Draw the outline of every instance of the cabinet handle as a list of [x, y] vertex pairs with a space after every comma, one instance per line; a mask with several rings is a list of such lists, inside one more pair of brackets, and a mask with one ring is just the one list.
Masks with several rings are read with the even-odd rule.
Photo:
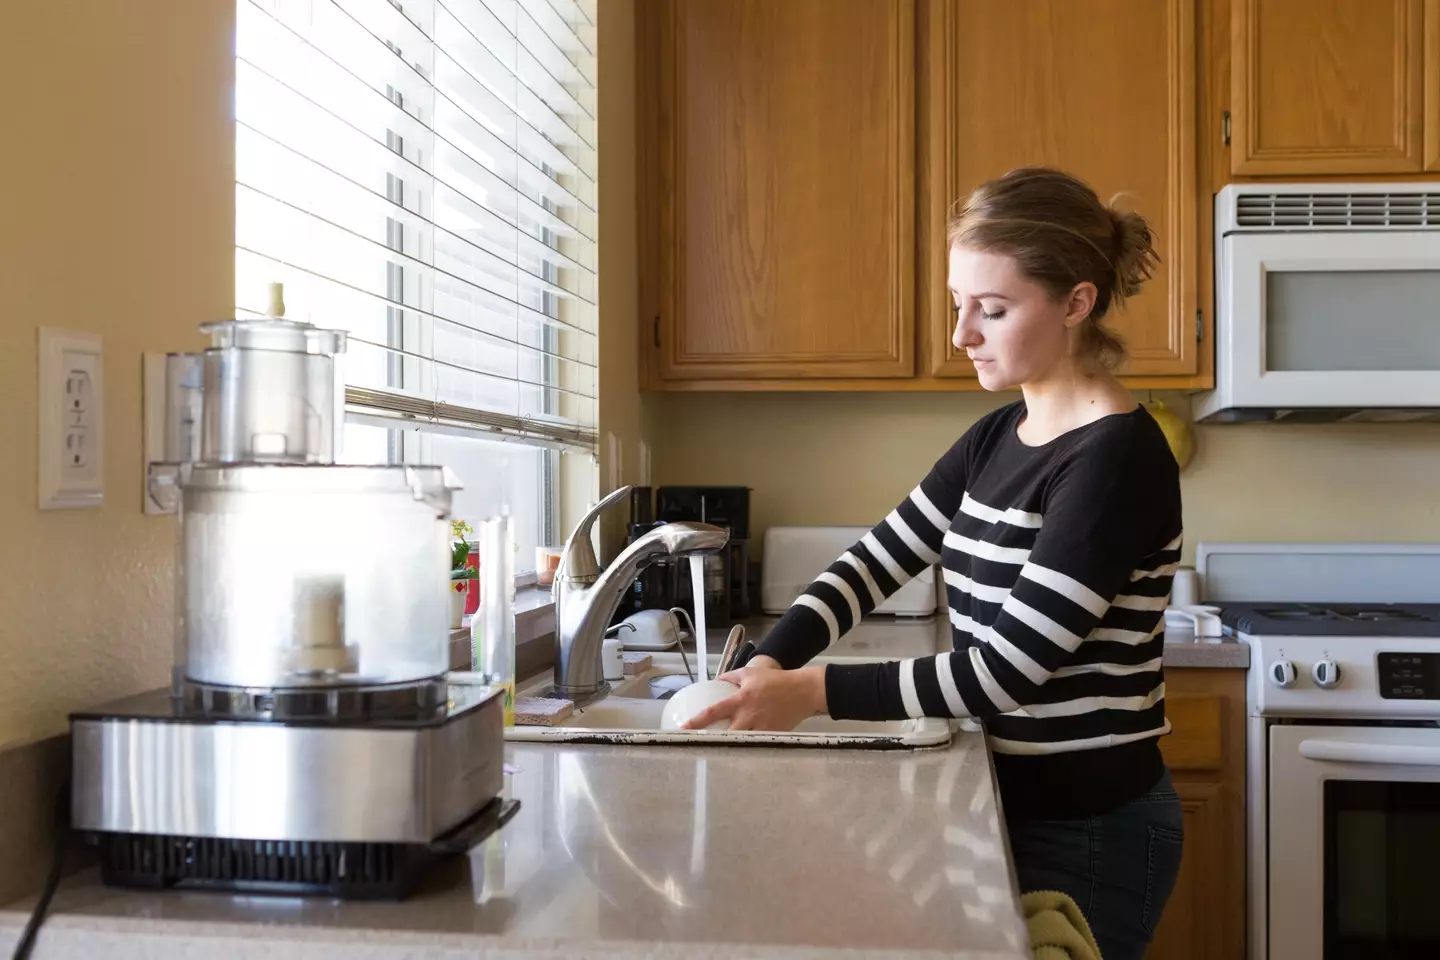
[[1229, 110], [1225, 110], [1222, 114], [1222, 141], [1224, 145], [1230, 145], [1231, 141], [1231, 114]]

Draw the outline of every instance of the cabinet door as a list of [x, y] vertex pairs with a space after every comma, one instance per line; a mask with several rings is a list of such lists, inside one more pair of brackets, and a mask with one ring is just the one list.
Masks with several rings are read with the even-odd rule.
[[1404, 173], [1421, 171], [1423, 117], [1422, 0], [1236, 0], [1232, 10], [1231, 168], [1238, 174], [1289, 176]]
[[641, 6], [641, 15], [660, 16], [660, 145], [661, 376], [670, 379], [852, 377], [908, 377], [914, 374], [913, 0], [675, 0]]
[[1176, 780], [1176, 789], [1181, 798], [1185, 828], [1184, 848], [1180, 873], [1146, 956], [1146, 960], [1234, 960], [1233, 945], [1226, 943], [1226, 926], [1221, 919], [1229, 909], [1229, 899], [1234, 893], [1229, 888], [1225, 857], [1230, 856], [1224, 811], [1224, 792], [1219, 782]]
[[980, 183], [1020, 166], [1049, 164], [1084, 178], [1105, 201], [1120, 193], [1122, 203], [1146, 215], [1155, 230], [1161, 265], [1142, 293], [1106, 320], [1128, 343], [1130, 357], [1121, 374], [1189, 376], [1197, 370], [1197, 156], [1195, 146], [1195, 0], [942, 0], [927, 9], [927, 89], [923, 91], [925, 143], [922, 190], [925, 207], [922, 294], [931, 372], [938, 376], [975, 376], [971, 363], [951, 342], [953, 312], [945, 278], [945, 213]]

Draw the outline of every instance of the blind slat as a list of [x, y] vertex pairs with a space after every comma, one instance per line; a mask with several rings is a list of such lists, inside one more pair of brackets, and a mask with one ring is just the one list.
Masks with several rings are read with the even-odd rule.
[[[571, 355], [583, 360], [593, 357], [595, 333], [593, 327], [586, 327], [530, 309], [498, 294], [468, 285], [460, 293], [469, 293], [468, 308], [464, 315], [442, 315], [399, 303], [383, 295], [373, 293], [244, 247], [237, 246], [237, 298], [240, 304], [264, 302], [268, 283], [281, 276], [288, 292], [296, 284], [321, 288], [315, 297], [302, 303], [286, 292], [287, 315], [323, 326], [325, 314], [333, 311], [335, 301], [345, 300], [345, 311], [385, 317], [389, 310], [427, 322], [446, 322], [505, 337], [519, 336], [509, 332], [517, 323], [525, 329], [546, 330], [564, 338]], [[458, 296], [454, 290], [447, 295]]]
[[593, 9], [570, 0], [237, 0], [236, 273], [238, 316], [263, 303], [268, 282], [286, 283], [287, 316], [349, 331], [351, 347], [343, 362], [352, 407], [371, 416], [593, 450], [595, 443], [597, 341], [595, 87]]

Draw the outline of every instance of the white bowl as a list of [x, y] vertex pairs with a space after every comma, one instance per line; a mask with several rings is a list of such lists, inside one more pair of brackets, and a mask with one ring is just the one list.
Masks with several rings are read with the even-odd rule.
[[[709, 707], [726, 699], [739, 691], [739, 687], [726, 681], [718, 680], [705, 680], [685, 686], [667, 700], [662, 716], [661, 729], [667, 731], [680, 730], [688, 720]], [[728, 729], [731, 722], [727, 719], [709, 725], [706, 729]]]

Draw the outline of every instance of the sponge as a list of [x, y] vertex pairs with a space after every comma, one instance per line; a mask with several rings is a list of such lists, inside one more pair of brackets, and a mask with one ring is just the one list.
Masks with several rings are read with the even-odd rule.
[[515, 725], [529, 725], [556, 726], [574, 713], [574, 705], [571, 700], [563, 699], [528, 697], [518, 697], [515, 702]]

